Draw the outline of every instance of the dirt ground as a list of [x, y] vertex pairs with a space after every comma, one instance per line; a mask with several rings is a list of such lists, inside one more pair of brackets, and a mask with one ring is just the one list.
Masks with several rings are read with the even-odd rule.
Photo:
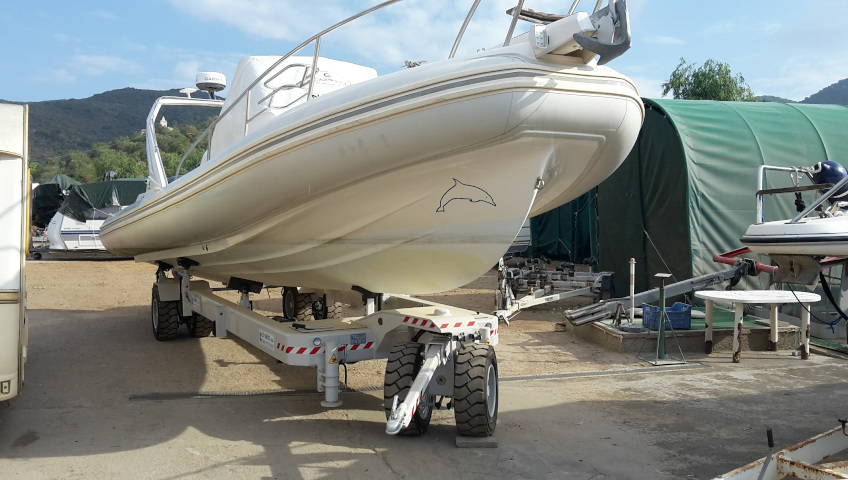
[[[100, 311], [129, 308], [135, 316], [147, 317], [155, 266], [131, 261], [77, 261], [47, 262], [31, 262], [27, 270], [29, 290], [28, 307], [33, 310]], [[562, 302], [555, 308], [539, 307], [522, 312], [520, 319], [509, 326], [501, 323], [499, 344], [497, 349], [500, 376], [527, 375], [622, 368], [639, 366], [639, 361], [633, 357], [605, 351], [567, 335], [555, 331], [555, 324], [563, 321], [562, 309], [592, 301], [588, 298], [574, 300], [570, 303]], [[233, 336], [233, 341], [222, 343], [228, 347], [221, 350], [222, 342], [204, 338], [200, 343], [205, 352], [208, 343], [215, 343], [217, 359], [207, 354], [205, 382], [199, 388], [199, 392], [217, 392], [279, 389], [282, 383], [296, 389], [314, 389], [314, 378], [304, 378], [301, 368], [279, 364], [271, 357], [255, 357], [256, 353], [245, 343]], [[442, 294], [421, 296], [433, 301], [481, 312], [494, 311], [494, 293], [497, 273], [493, 270], [471, 284]], [[373, 360], [350, 365], [348, 369], [351, 385], [356, 388], [382, 386], [385, 360]], [[252, 296], [255, 311], [269, 316], [280, 315], [282, 308], [280, 289], [267, 289]], [[243, 372], [233, 366], [253, 363], [258, 360], [273, 367], [261, 372], [254, 369]], [[220, 292], [225, 297], [238, 302], [238, 293]], [[353, 308], [345, 306], [345, 315], [355, 315]]]
[[[712, 478], [765, 455], [765, 425], [773, 426], [778, 448], [784, 448], [836, 426], [848, 395], [848, 372], [844, 360], [817, 355], [804, 362], [792, 352], [746, 352], [740, 365], [731, 363], [729, 354], [693, 355], [683, 367], [653, 367], [630, 355], [610, 352], [555, 329], [566, 303], [523, 311], [507, 326], [501, 322], [497, 351], [500, 373], [497, 448], [457, 448], [453, 410], [436, 410], [429, 432], [420, 438], [399, 438], [386, 435], [382, 399], [384, 360], [363, 361], [348, 367], [350, 391], [342, 393], [342, 409], [320, 408], [314, 368], [286, 366], [236, 337], [192, 339], [186, 335], [166, 343], [153, 340], [148, 313], [155, 267], [130, 261], [44, 261], [26, 265], [30, 339], [25, 389], [10, 405], [0, 405], [0, 478], [28, 479], [151, 478], [294, 478], [475, 478], [486, 479], [544, 478], [578, 480]], [[467, 286], [429, 298], [447, 304], [485, 312], [493, 310], [494, 271]], [[279, 290], [254, 295], [255, 309], [274, 316], [282, 310]]]

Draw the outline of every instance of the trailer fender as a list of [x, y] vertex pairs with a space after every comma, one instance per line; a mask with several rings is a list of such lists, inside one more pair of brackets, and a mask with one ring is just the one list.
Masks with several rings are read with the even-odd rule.
[[180, 280], [175, 278], [165, 278], [158, 281], [157, 282], [159, 289], [159, 299], [162, 301], [177, 301], [181, 300]]

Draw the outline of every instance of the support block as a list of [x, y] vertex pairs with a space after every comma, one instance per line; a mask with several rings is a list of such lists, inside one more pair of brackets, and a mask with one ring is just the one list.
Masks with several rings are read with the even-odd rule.
[[482, 437], [478, 437], [456, 436], [456, 448], [498, 448], [498, 441], [495, 436]]

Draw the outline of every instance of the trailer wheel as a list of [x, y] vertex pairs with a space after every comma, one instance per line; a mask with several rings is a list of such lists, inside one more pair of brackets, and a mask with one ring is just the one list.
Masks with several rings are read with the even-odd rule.
[[195, 338], [200, 338], [207, 337], [214, 330], [214, 321], [200, 315], [195, 312], [192, 315], [191, 319], [188, 324], [190, 335]]
[[497, 361], [494, 348], [488, 345], [478, 344], [468, 344], [458, 349], [455, 365], [454, 402], [455, 417], [458, 433], [463, 436], [493, 436], [496, 427], [498, 408], [498, 376]]
[[151, 315], [154, 337], [159, 341], [165, 341], [176, 337], [180, 323], [179, 306], [179, 301], [160, 301], [159, 294], [158, 285], [154, 285], [152, 291]]
[[282, 295], [283, 317], [296, 321], [310, 321], [315, 319], [312, 306], [311, 294], [299, 294], [297, 288], [291, 287], [284, 287]]
[[42, 258], [42, 254], [39, 252], [33, 252], [32, 255], [33, 259], [36, 260], [41, 260]]
[[327, 304], [327, 313], [326, 317], [331, 319], [336, 318], [342, 318], [342, 302], [335, 302], [331, 305]]
[[[420, 369], [423, 362], [424, 345], [419, 343], [403, 343], [395, 346], [388, 357], [386, 368], [384, 387], [384, 406], [387, 420], [390, 415], [394, 398], [397, 394], [399, 403], [404, 400], [412, 385], [414, 380]], [[430, 424], [435, 396], [424, 393], [408, 426], [400, 431], [400, 435], [420, 435], [426, 432]]]

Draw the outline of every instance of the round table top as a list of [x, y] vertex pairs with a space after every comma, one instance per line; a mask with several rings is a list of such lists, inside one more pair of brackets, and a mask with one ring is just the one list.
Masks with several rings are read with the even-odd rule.
[[705, 290], [696, 292], [694, 297], [710, 300], [733, 302], [754, 303], [791, 303], [796, 302], [809, 303], [821, 300], [821, 296], [814, 293], [803, 291], [769, 290], [733, 290], [729, 291]]

